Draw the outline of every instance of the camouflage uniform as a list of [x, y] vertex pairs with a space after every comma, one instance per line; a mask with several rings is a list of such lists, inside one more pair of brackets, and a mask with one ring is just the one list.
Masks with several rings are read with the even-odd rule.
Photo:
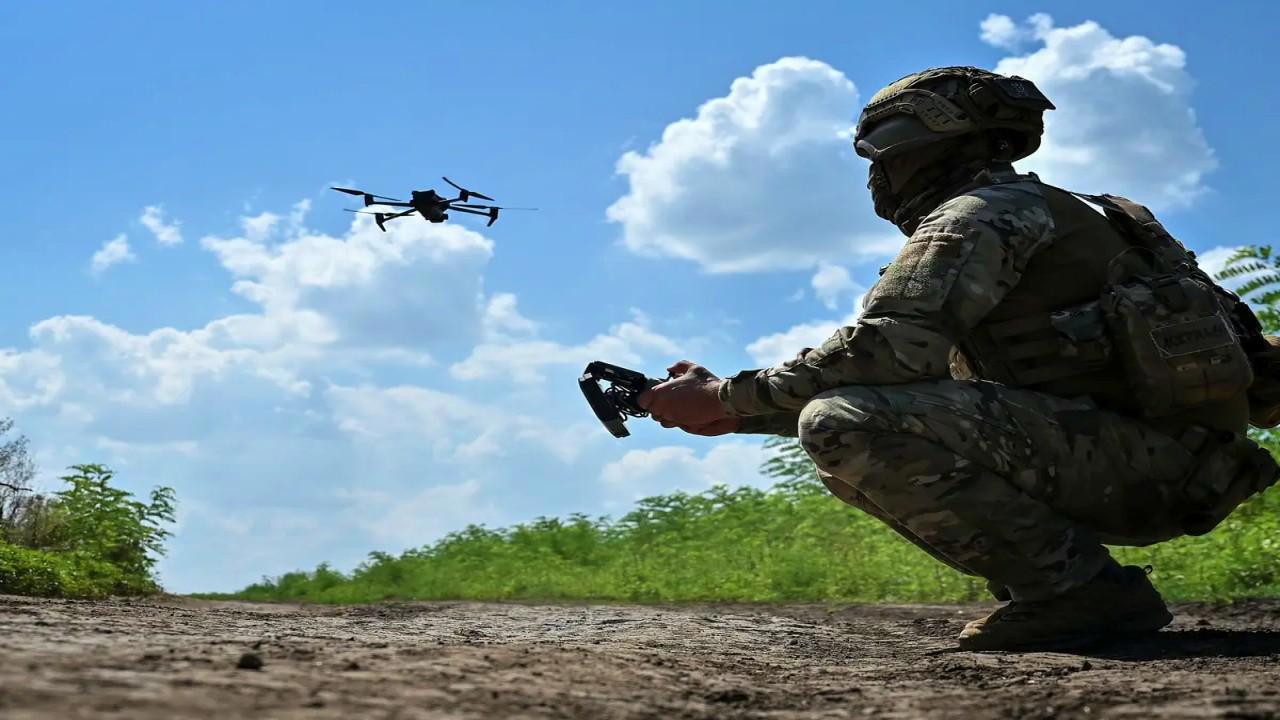
[[[1172, 512], [1176, 484], [1194, 466], [1194, 456], [1175, 437], [1181, 419], [1158, 427], [1117, 411], [1106, 392], [1042, 392], [979, 379], [985, 373], [968, 369], [974, 359], [953, 354], [988, 316], [997, 315], [1013, 301], [1037, 291], [1019, 284], [1047, 247], [1089, 255], [1111, 251], [1098, 243], [1124, 243], [1099, 215], [1077, 201], [1072, 204], [1032, 176], [1015, 176], [1006, 168], [998, 181], [959, 189], [926, 216], [866, 298], [857, 324], [839, 330], [821, 346], [775, 368], [740, 372], [721, 385], [721, 399], [729, 413], [744, 417], [742, 431], [798, 435], [829, 489], [842, 500], [876, 516], [941, 561], [1008, 589], [1016, 601], [1050, 598], [1089, 581], [1109, 560], [1103, 544], [1148, 544], [1180, 534]], [[1212, 424], [1243, 433], [1244, 417], [1235, 404]], [[1096, 297], [1101, 280], [1080, 272], [1078, 295]], [[1055, 270], [1041, 265], [1035, 283]]]

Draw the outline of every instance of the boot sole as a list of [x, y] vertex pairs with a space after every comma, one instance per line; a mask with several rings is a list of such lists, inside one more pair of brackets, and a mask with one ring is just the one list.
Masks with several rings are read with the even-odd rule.
[[1109, 627], [1094, 632], [1022, 643], [988, 644], [963, 639], [959, 640], [959, 649], [970, 651], [1050, 652], [1078, 650], [1110, 640], [1127, 639], [1157, 632], [1172, 622], [1173, 616], [1163, 607], [1160, 614], [1152, 613], [1120, 619]]

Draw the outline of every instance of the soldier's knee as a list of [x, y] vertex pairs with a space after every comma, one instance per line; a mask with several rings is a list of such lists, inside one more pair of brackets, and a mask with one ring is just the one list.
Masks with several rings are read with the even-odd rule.
[[833, 429], [830, 423], [825, 421], [831, 416], [836, 396], [836, 391], [828, 391], [819, 394], [810, 399], [800, 412], [798, 420], [798, 435], [802, 445], [813, 455], [811, 448], [821, 444], [826, 435]]
[[853, 386], [827, 391], [814, 396], [801, 411], [799, 418], [799, 430], [802, 441], [807, 437], [816, 440], [833, 432], [839, 433], [888, 429], [885, 422], [889, 404], [871, 388]]
[[813, 397], [802, 410], [799, 417], [798, 432], [802, 446], [820, 469], [831, 472], [839, 465], [847, 465], [850, 460], [862, 454], [867, 440], [876, 434], [888, 431], [885, 415], [885, 400], [869, 388], [847, 387], [821, 393]]

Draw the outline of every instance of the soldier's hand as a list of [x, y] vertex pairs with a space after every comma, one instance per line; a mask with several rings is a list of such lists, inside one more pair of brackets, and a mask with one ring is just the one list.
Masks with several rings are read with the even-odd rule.
[[720, 401], [718, 392], [722, 381], [705, 368], [691, 361], [683, 360], [672, 365], [667, 371], [674, 377], [646, 391], [637, 398], [637, 402], [665, 427], [679, 427], [691, 433], [717, 435], [733, 431], [737, 425], [737, 419], [728, 415]]

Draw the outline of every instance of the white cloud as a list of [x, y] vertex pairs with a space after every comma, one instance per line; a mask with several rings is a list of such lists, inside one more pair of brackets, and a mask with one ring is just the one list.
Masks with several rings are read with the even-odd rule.
[[152, 233], [159, 244], [169, 246], [180, 244], [182, 240], [179, 222], [175, 220], [166, 222], [163, 206], [147, 206], [138, 220]]
[[310, 388], [289, 369], [291, 351], [287, 346], [267, 351], [247, 347], [217, 348], [219, 326], [235, 318], [217, 321], [204, 328], [190, 332], [165, 328], [138, 335], [87, 316], [58, 316], [36, 323], [29, 332], [36, 349], [19, 355], [56, 358], [42, 380], [57, 387], [60, 392], [44, 394], [44, 402], [80, 401], [154, 407], [188, 404], [199, 380], [218, 381], [231, 374], [243, 374], [261, 379], [289, 393], [306, 394]]
[[[483, 296], [482, 271], [492, 255], [492, 242], [478, 233], [456, 225], [434, 225], [423, 222], [392, 223], [383, 234], [368, 216], [358, 214], [344, 237], [335, 237], [294, 227], [284, 243], [267, 242], [277, 221], [265, 222], [260, 214], [246, 223], [246, 236], [229, 238], [205, 237], [201, 242], [236, 279], [232, 290], [262, 307], [262, 314], [227, 327], [238, 342], [248, 342], [252, 334], [271, 340], [282, 334], [306, 332], [310, 341], [373, 349], [412, 349], [468, 342], [479, 336], [481, 323], [489, 301]], [[295, 206], [295, 215], [305, 211], [305, 206]]]
[[137, 258], [131, 249], [126, 234], [119, 234], [113, 239], [106, 242], [93, 256], [91, 260], [91, 271], [95, 274], [100, 274], [115, 265], [124, 262], [136, 262]]
[[1005, 57], [994, 71], [1031, 78], [1059, 109], [1046, 113], [1046, 132], [1042, 148], [1018, 167], [1040, 173], [1047, 182], [1086, 192], [1106, 192], [1127, 196], [1156, 209], [1185, 207], [1206, 190], [1203, 179], [1217, 164], [1189, 103], [1193, 84], [1182, 48], [1140, 36], [1115, 37], [1093, 20], [1069, 27], [1055, 27], [1050, 17], [1036, 14], [1021, 27], [1005, 16], [993, 15], [982, 22], [983, 40], [1008, 49], [1033, 38], [1041, 46], [1028, 54]]
[[829, 309], [835, 309], [841, 298], [847, 295], [858, 292], [859, 288], [858, 284], [853, 281], [847, 269], [841, 266], [821, 262], [811, 281], [811, 285], [818, 299]]
[[1226, 267], [1227, 261], [1241, 248], [1237, 246], [1231, 247], [1225, 246], [1218, 246], [1197, 254], [1197, 265], [1213, 278]]
[[746, 350], [758, 367], [771, 367], [794, 357], [802, 348], [818, 346], [842, 325], [838, 320], [802, 322], [780, 332], [762, 336], [748, 344]]
[[[283, 241], [269, 244], [261, 237], [206, 238], [203, 243], [235, 278], [233, 289], [259, 306], [257, 311], [225, 316], [189, 331], [170, 327], [135, 333], [91, 316], [55, 316], [32, 325], [28, 350], [0, 350], [0, 400], [10, 407], [38, 412], [81, 426], [93, 436], [121, 443], [186, 441], [220, 411], [273, 413], [272, 406], [306, 401], [315, 385], [328, 386], [334, 374], [368, 375], [372, 364], [384, 363], [412, 369], [431, 364], [430, 349], [465, 350], [481, 338], [483, 321], [512, 331], [533, 326], [516, 311], [514, 295], [484, 296], [481, 273], [493, 250], [485, 237], [458, 227], [405, 223], [385, 235], [360, 217], [342, 238], [302, 230], [306, 203], [295, 206], [282, 226], [289, 230]], [[96, 271], [133, 258], [123, 235], [107, 245], [94, 263]], [[131, 426], [132, 439], [119, 436], [116, 426]]]
[[311, 208], [311, 200], [303, 199], [294, 204], [286, 217], [266, 210], [255, 215], [242, 217], [240, 221], [243, 232], [248, 240], [259, 243], [273, 238], [281, 234], [286, 238], [293, 238], [304, 231], [304, 221]]
[[256, 215], [243, 217], [240, 222], [246, 237], [252, 242], [260, 242], [270, 236], [281, 220], [281, 215], [265, 211]]
[[[642, 151], [628, 151], [616, 165], [630, 190], [607, 210], [608, 219], [621, 225], [624, 245], [638, 254], [691, 260], [712, 273], [804, 269], [825, 261], [841, 264], [893, 253], [901, 239], [872, 213], [862, 179], [866, 170], [848, 145], [854, 117], [861, 107], [858, 90], [841, 72], [818, 60], [786, 56], [733, 81], [727, 95], [704, 102], [693, 116], [670, 123], [659, 140]], [[1060, 108], [1046, 114], [1047, 131], [1041, 150], [1019, 166], [1043, 174], [1046, 181], [1084, 191], [1125, 194], [1158, 210], [1185, 206], [1205, 191], [1204, 178], [1217, 164], [1190, 106], [1191, 81], [1182, 49], [1140, 36], [1116, 37], [1092, 20], [1070, 27], [1056, 27], [1049, 15], [1037, 14], [1020, 23], [995, 13], [980, 23], [981, 39], [1015, 54], [1000, 60], [996, 71], [1032, 78]]]
[[478, 480], [472, 479], [457, 483], [432, 486], [407, 495], [363, 488], [339, 488], [334, 495], [349, 506], [344, 513], [346, 519], [364, 530], [380, 542], [402, 547], [420, 546], [466, 524], [498, 524], [504, 515], [492, 500], [484, 498], [482, 485]]
[[981, 39], [990, 45], [1007, 50], [1016, 51], [1029, 42], [1042, 38], [1052, 27], [1052, 18], [1045, 14], [1039, 13], [1031, 16], [1025, 25], [1020, 26], [1007, 16], [998, 14], [991, 14], [980, 23]]
[[845, 317], [799, 323], [783, 331], [762, 336], [747, 345], [746, 350], [756, 364], [761, 367], [770, 367], [795, 357], [801, 349], [817, 347], [841, 327], [854, 324], [860, 314], [865, 293], [852, 298], [853, 310]]
[[487, 337], [503, 337], [509, 335], [527, 335], [537, 332], [538, 324], [522, 315], [517, 308], [517, 299], [514, 294], [506, 293], [498, 293], [491, 297], [485, 308], [482, 322]]
[[[545, 380], [542, 370], [554, 366], [564, 366], [579, 370], [591, 361], [604, 359], [615, 364], [635, 367], [656, 355], [668, 360], [680, 354], [681, 344], [653, 330], [644, 314], [637, 314], [632, 321], [619, 323], [579, 345], [567, 345], [559, 342], [527, 336], [535, 328], [531, 325], [516, 324], [521, 336], [513, 337], [503, 334], [497, 325], [490, 324], [489, 340], [476, 346], [467, 358], [451, 366], [450, 375], [461, 380], [475, 380], [501, 378], [523, 383], [536, 383]], [[510, 326], [512, 320], [504, 319], [497, 322]], [[509, 310], [514, 313], [514, 301]]]
[[[33, 324], [29, 350], [0, 350], [0, 399], [13, 408], [38, 408], [92, 426], [111, 418], [136, 420], [135, 432], [165, 435], [156, 443], [190, 439], [179, 435], [201, 416], [252, 397], [255, 410], [270, 410], [271, 404], [308, 397], [318, 381], [328, 386], [331, 373], [364, 372], [373, 361], [418, 368], [431, 363], [428, 349], [451, 345], [466, 348], [481, 337], [482, 320], [510, 330], [533, 326], [516, 311], [514, 295], [485, 297], [480, 275], [493, 250], [489, 239], [460, 227], [407, 223], [384, 235], [361, 216], [342, 238], [307, 232], [299, 226], [307, 205], [299, 204], [289, 215], [290, 238], [272, 245], [254, 237], [205, 238], [203, 242], [235, 280], [233, 290], [259, 305], [258, 311], [225, 316], [190, 331], [165, 327], [137, 334], [91, 316], [55, 316]], [[94, 260], [95, 272], [133, 258], [124, 235], [107, 244]], [[110, 426], [91, 428], [97, 436], [124, 443]]]
[[572, 462], [587, 443], [584, 437], [598, 437], [599, 433], [587, 435], [584, 431], [591, 427], [586, 422], [556, 426], [532, 416], [521, 414], [508, 407], [492, 406], [461, 395], [415, 386], [378, 387], [368, 386], [355, 387], [333, 386], [326, 391], [326, 400], [340, 428], [352, 436], [376, 443], [386, 441], [397, 443], [407, 440], [429, 451], [438, 460], [465, 464], [506, 456], [518, 449], [548, 453], [560, 462]]
[[692, 260], [713, 273], [808, 268], [824, 258], [845, 259], [884, 252], [900, 241], [884, 242], [891, 232], [872, 214], [864, 185], [865, 169], [850, 147], [853, 120], [860, 106], [858, 93], [852, 81], [825, 63], [801, 57], [787, 57], [755, 69], [751, 76], [734, 79], [728, 95], [705, 102], [693, 117], [668, 124], [660, 140], [643, 152], [625, 152], [616, 168], [629, 179], [630, 191], [608, 208], [607, 218], [622, 225], [624, 245], [639, 254]]
[[759, 469], [768, 454], [759, 443], [731, 440], [715, 445], [700, 457], [692, 448], [681, 446], [662, 446], [649, 449], [628, 451], [619, 459], [604, 466], [600, 478], [612, 499], [611, 506], [618, 507], [641, 498], [681, 491], [697, 493], [716, 485], [751, 485], [766, 487], [772, 483], [760, 474]]
[[[515, 294], [484, 292], [483, 273], [493, 253], [493, 242], [460, 226], [402, 223], [384, 235], [361, 216], [343, 233], [332, 236], [303, 228], [304, 204], [267, 222], [262, 213], [243, 220], [231, 237], [206, 237], [201, 244], [229, 275], [233, 289], [253, 307], [190, 329], [163, 327], [138, 332], [92, 316], [58, 315], [32, 324], [27, 347], [0, 349], [0, 401], [38, 443], [39, 463], [53, 473], [72, 462], [103, 461], [120, 468], [127, 488], [142, 493], [155, 484], [174, 484], [183, 503], [204, 510], [186, 518], [161, 573], [177, 590], [224, 588], [324, 559], [351, 566], [375, 541], [423, 543], [470, 522], [513, 522], [535, 513], [590, 509], [600, 493], [596, 476], [604, 459], [618, 450], [578, 398], [567, 393], [533, 398], [490, 383], [469, 384], [461, 392], [447, 374], [421, 372], [432, 354], [461, 358], [480, 348], [531, 349], [533, 369], [600, 357], [634, 358], [641, 353], [675, 354], [675, 346], [638, 313], [579, 346], [544, 337], [541, 324], [521, 313]], [[337, 507], [337, 490], [358, 481], [370, 495], [346, 497], [356, 508]], [[523, 366], [518, 359], [492, 361], [490, 367]], [[290, 534], [307, 528], [305, 542]], [[223, 540], [230, 528], [243, 534]], [[442, 380], [441, 390], [423, 385]]]

